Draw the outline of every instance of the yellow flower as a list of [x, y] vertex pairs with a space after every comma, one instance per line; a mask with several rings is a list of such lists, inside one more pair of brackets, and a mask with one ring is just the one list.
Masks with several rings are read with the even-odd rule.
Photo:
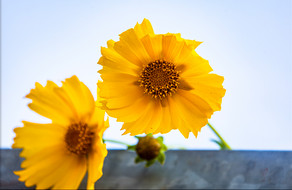
[[37, 189], [45, 189], [49, 188], [58, 189], [77, 189], [88, 169], [88, 174], [87, 189], [94, 189], [94, 184], [102, 175], [103, 162], [107, 154], [106, 147], [102, 140], [102, 136], [106, 128], [109, 126], [108, 121], [104, 121], [104, 116], [105, 112], [99, 109], [95, 104], [94, 98], [88, 88], [74, 76], [62, 82], [62, 87], [58, 87], [54, 82], [48, 81], [45, 87], [36, 82], [36, 86], [26, 97], [32, 99], [32, 103], [28, 104], [29, 108], [41, 115], [52, 120], [52, 123], [44, 124], [34, 123], [23, 121], [24, 127], [15, 128], [16, 136], [14, 140], [13, 148], [23, 148], [20, 156], [25, 158], [21, 165], [24, 169], [20, 171], [15, 171], [16, 175], [20, 176], [19, 181], [25, 181], [25, 185], [29, 187], [35, 185]]
[[116, 42], [109, 40], [107, 44], [108, 48], [102, 47], [101, 50], [102, 56], [98, 63], [104, 67], [99, 72], [103, 81], [98, 83], [102, 100], [103, 107], [109, 115], [124, 123], [122, 129], [126, 129], [124, 134], [130, 133], [132, 135], [145, 134], [167, 133], [173, 129], [178, 129], [187, 139], [190, 131], [196, 136], [202, 127], [206, 125], [213, 112], [221, 109], [222, 98], [225, 94], [225, 90], [222, 86], [224, 78], [218, 75], [209, 73], [213, 70], [207, 61], [198, 55], [194, 50], [201, 42], [181, 38], [180, 34], [154, 34], [151, 24], [146, 18], [142, 23], [120, 34], [120, 39]]

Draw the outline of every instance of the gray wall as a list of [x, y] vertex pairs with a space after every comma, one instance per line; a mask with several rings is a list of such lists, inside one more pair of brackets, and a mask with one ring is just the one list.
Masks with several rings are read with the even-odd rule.
[[[122, 150], [110, 150], [108, 155], [105, 160], [104, 170], [104, 175], [96, 184], [96, 188], [124, 189], [137, 188], [169, 189], [173, 188], [178, 189], [196, 189], [212, 188], [235, 189], [239, 188], [246, 189], [258, 189], [262, 188], [279, 189], [292, 189], [292, 152], [276, 151], [190, 151], [182, 150], [166, 152], [166, 161], [164, 167], [157, 163], [148, 168], [144, 168], [144, 163], [134, 164], [135, 153]], [[21, 160], [18, 155], [20, 150], [0, 150], [1, 156], [1, 188], [25, 188], [23, 183], [17, 181], [17, 177], [11, 172], [20, 169], [20, 164]], [[86, 188], [86, 180], [83, 180], [79, 188]]]

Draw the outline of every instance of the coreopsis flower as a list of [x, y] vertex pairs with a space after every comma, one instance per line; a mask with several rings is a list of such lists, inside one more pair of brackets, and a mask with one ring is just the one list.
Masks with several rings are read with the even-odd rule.
[[102, 58], [97, 62], [104, 67], [99, 71], [104, 82], [99, 82], [102, 107], [111, 116], [117, 118], [117, 121], [124, 122], [122, 129], [125, 129], [124, 134], [130, 133], [132, 135], [146, 134], [167, 133], [173, 129], [178, 129], [186, 139], [191, 131], [196, 136], [203, 126], [207, 124], [208, 120], [215, 111], [219, 111], [221, 107], [222, 98], [225, 94], [225, 90], [222, 85], [224, 78], [218, 75], [210, 73], [212, 69], [208, 62], [197, 54], [195, 50], [201, 42], [183, 39], [180, 34], [155, 34], [150, 22], [145, 18], [142, 23], [120, 34], [120, 39], [116, 42], [112, 40], [108, 40], [107, 47], [101, 47]]
[[108, 120], [104, 121], [105, 112], [98, 108], [90, 91], [76, 76], [74, 76], [65, 80], [60, 87], [50, 80], [45, 87], [36, 82], [36, 86], [26, 97], [33, 101], [28, 105], [30, 109], [43, 116], [49, 118], [53, 122], [45, 124], [34, 123], [23, 121], [24, 127], [15, 128], [16, 137], [14, 139], [13, 148], [23, 148], [20, 156], [25, 158], [21, 165], [23, 170], [13, 172], [20, 177], [19, 180], [24, 182], [27, 187], [35, 185], [37, 189], [46, 189], [50, 188], [57, 189], [77, 189], [86, 173], [88, 171], [87, 189], [94, 189], [94, 184], [102, 175], [103, 162], [107, 154], [107, 150], [105, 145], [102, 140], [102, 136], [105, 130], [109, 125]]

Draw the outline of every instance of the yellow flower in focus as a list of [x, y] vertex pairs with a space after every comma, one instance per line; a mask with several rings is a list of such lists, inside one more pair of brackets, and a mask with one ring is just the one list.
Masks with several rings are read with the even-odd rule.
[[94, 184], [102, 175], [103, 162], [107, 154], [106, 145], [103, 144], [102, 137], [105, 130], [109, 125], [108, 120], [104, 121], [105, 112], [98, 108], [90, 91], [75, 75], [63, 82], [62, 87], [58, 87], [54, 82], [48, 81], [45, 87], [36, 82], [36, 86], [26, 97], [32, 99], [32, 103], [28, 105], [31, 109], [39, 114], [52, 120], [52, 123], [44, 124], [34, 123], [23, 121], [24, 127], [15, 128], [16, 136], [14, 140], [13, 148], [23, 148], [20, 156], [25, 158], [21, 165], [24, 169], [20, 171], [15, 171], [16, 175], [20, 176], [19, 181], [25, 181], [25, 185], [29, 187], [35, 185], [37, 189], [46, 189], [50, 188], [57, 189], [77, 189], [86, 173], [88, 171], [87, 189], [94, 189]]
[[98, 83], [100, 90], [100, 94], [102, 106], [110, 116], [117, 118], [117, 121], [124, 122], [122, 129], [126, 129], [124, 134], [130, 133], [132, 135], [146, 134], [167, 133], [173, 129], [178, 129], [187, 139], [191, 131], [196, 136], [202, 127], [206, 125], [213, 112], [221, 109], [222, 98], [225, 94], [225, 90], [222, 85], [224, 78], [218, 75], [209, 73], [213, 70], [207, 61], [198, 55], [194, 50], [201, 42], [181, 38], [180, 34], [155, 34], [150, 22], [145, 18], [142, 23], [120, 34], [120, 39], [116, 42], [109, 40], [107, 44], [108, 48], [102, 47], [101, 50], [102, 56], [98, 63], [104, 67], [99, 72], [103, 81]]

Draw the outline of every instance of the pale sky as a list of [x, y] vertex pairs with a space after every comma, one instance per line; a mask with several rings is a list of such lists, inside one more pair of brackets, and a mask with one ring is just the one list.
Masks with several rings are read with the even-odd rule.
[[[85, 83], [96, 98], [96, 84], [99, 77], [97, 72], [101, 67], [96, 64], [101, 55], [100, 46], [106, 46], [106, 41], [110, 39], [117, 40], [120, 33], [134, 26], [137, 22], [141, 23], [144, 17], [149, 19], [153, 26], [155, 33], [181, 33], [182, 37], [204, 42], [197, 49], [198, 54], [208, 60], [215, 73], [225, 77], [224, 87], [227, 91], [222, 104], [222, 111], [214, 113], [210, 121], [233, 149], [266, 150], [292, 150], [292, 42], [292, 8], [290, 0], [273, 1], [265, 0], [228, 1], [206, 0], [199, 1], [179, 0], [167, 0], [163, 1], [155, 0], [140, 1], [120, 0], [112, 1], [80, 0], [2, 0], [1, 13], [1, 147], [11, 147], [14, 135], [13, 128], [22, 126], [21, 120], [36, 122], [47, 122], [48, 120], [30, 110], [27, 105], [31, 100], [24, 98], [34, 86], [36, 81], [44, 85], [48, 79], [59, 83], [66, 78], [76, 75]], [[208, 127], [204, 127], [197, 139], [192, 135], [186, 140], [177, 130], [164, 135], [166, 145], [173, 147], [184, 147], [192, 149], [218, 149], [216, 144], [210, 142], [210, 138], [217, 138]], [[135, 143], [136, 139], [128, 135], [122, 136], [121, 123], [117, 123], [111, 118], [110, 123], [111, 127], [105, 132], [105, 138], [119, 140], [130, 143]], [[125, 147], [109, 143], [107, 148], [123, 148]]]

